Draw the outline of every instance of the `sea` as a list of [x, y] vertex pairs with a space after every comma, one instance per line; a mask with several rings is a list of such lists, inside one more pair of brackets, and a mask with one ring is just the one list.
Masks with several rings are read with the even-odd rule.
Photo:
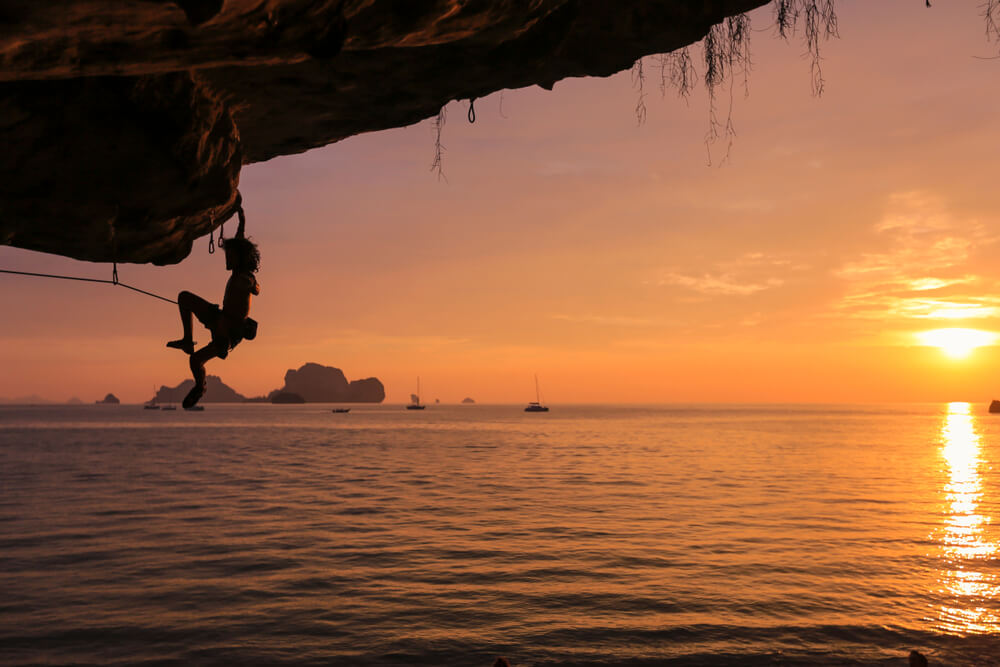
[[204, 412], [142, 410], [138, 405], [0, 406], [0, 665], [446, 665], [490, 667], [499, 655], [520, 666], [906, 665], [910, 650], [920, 650], [933, 666], [1000, 665], [1000, 418], [978, 403], [912, 405], [553, 405], [550, 413], [530, 414], [512, 405], [431, 405], [419, 412], [396, 405], [354, 405], [346, 415], [327, 405], [207, 405]]

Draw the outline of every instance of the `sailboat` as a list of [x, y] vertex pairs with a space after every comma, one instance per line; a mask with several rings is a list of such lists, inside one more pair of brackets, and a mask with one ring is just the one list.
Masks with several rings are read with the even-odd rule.
[[528, 406], [523, 410], [526, 412], [548, 412], [549, 408], [541, 404], [540, 397], [540, 393], [537, 375], [535, 375], [536, 395], [536, 401], [532, 402], [529, 402]]
[[162, 407], [158, 403], [156, 398], [156, 394], [155, 385], [154, 386], [154, 395], [152, 399], [148, 402], [144, 404], [143, 408], [146, 410], [158, 410]]
[[424, 410], [426, 406], [420, 403], [420, 380], [418, 375], [417, 382], [417, 394], [411, 394], [411, 403], [405, 407], [410, 410]]

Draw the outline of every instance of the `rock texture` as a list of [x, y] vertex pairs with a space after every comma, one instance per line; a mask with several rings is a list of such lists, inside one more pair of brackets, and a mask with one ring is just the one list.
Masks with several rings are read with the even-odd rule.
[[313, 363], [307, 363], [298, 369], [289, 369], [286, 373], [284, 386], [268, 394], [271, 400], [281, 394], [297, 394], [308, 402], [362, 402], [381, 403], [385, 397], [384, 387], [378, 379], [370, 378], [348, 382], [341, 369]]
[[714, 22], [761, 5], [768, 0], [412, 0], [66, 0], [57, 3], [17, 0], [0, 5], [0, 186], [0, 243], [94, 261], [177, 263], [190, 252], [192, 243], [232, 215], [241, 165], [322, 146], [359, 133], [411, 124], [433, 115], [449, 100], [476, 98], [501, 89], [538, 85], [549, 87], [567, 76], [606, 76], [626, 68], [643, 55], [668, 52], [701, 39]]

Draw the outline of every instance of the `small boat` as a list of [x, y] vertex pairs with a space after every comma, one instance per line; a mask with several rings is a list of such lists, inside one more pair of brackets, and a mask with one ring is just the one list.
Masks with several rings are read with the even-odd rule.
[[163, 411], [176, 411], [177, 407], [173, 405], [166, 405], [161, 407], [162, 412]]
[[426, 406], [420, 403], [420, 379], [418, 375], [417, 382], [417, 394], [411, 394], [411, 403], [405, 407], [408, 410], [424, 410]]
[[157, 404], [150, 402], [152, 403], [147, 403], [143, 405], [143, 409], [146, 410], [158, 410], [162, 408]]
[[182, 408], [186, 411], [192, 411], [197, 412], [204, 411], [205, 407], [201, 405], [195, 405], [191, 407], [188, 407]]
[[532, 402], [529, 402], [528, 406], [523, 410], [526, 412], [548, 412], [549, 408], [541, 404], [540, 397], [540, 393], [537, 375], [535, 375], [536, 393], [536, 401]]
[[348, 413], [350, 412], [350, 408], [335, 408], [330, 411], [333, 413]]

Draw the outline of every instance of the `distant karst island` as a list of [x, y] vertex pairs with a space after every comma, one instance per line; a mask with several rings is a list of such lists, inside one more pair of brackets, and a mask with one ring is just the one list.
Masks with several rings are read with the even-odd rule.
[[[0, 405], [45, 405], [60, 404], [61, 402], [45, 398], [35, 394], [25, 396], [9, 397], [0, 397]], [[79, 398], [74, 396], [63, 403], [67, 405], [81, 405], [85, 402]], [[102, 403], [102, 401], [94, 401], [97, 403]]]
[[95, 401], [95, 403], [100, 404], [120, 404], [120, 400], [112, 393], [108, 393], [103, 399]]
[[466, 397], [460, 402], [463, 404], [475, 404], [475, 400], [470, 397]]
[[[248, 398], [225, 384], [219, 376], [208, 375], [205, 396], [201, 402], [231, 403], [244, 402], [300, 403], [311, 402], [361, 403], [381, 403], [385, 397], [384, 387], [379, 379], [372, 377], [349, 382], [339, 368], [309, 362], [297, 369], [290, 369], [285, 373], [283, 386], [270, 392], [265, 396]], [[152, 400], [157, 403], [180, 403], [193, 385], [193, 380], [187, 379], [175, 387], [162, 386]]]

